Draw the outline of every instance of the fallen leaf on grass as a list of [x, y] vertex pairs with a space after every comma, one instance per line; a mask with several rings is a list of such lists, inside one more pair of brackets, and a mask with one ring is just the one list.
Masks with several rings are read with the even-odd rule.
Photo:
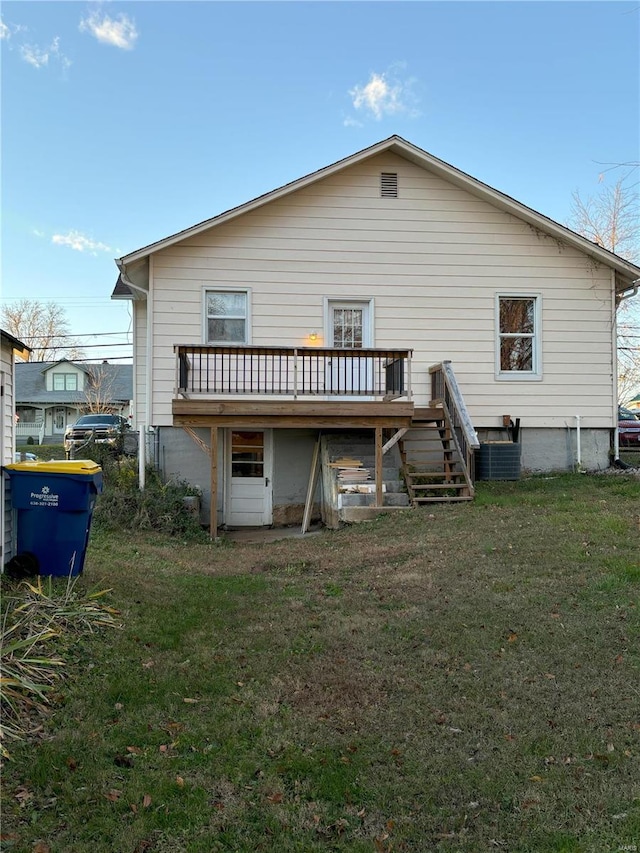
[[138, 755], [142, 754], [142, 749], [138, 747], [134, 746], [127, 746], [126, 748], [127, 752], [132, 753]]
[[513, 632], [509, 634], [508, 638], [508, 642], [511, 643], [517, 641], [518, 637], [517, 633]]
[[147, 669], [152, 667], [156, 664], [154, 660], [149, 660], [147, 661], [142, 663], [142, 667]]
[[122, 794], [122, 791], [117, 790], [112, 788], [109, 792], [104, 795], [106, 799], [112, 802], [117, 802]]
[[199, 700], [194, 698], [183, 698], [183, 702], [189, 704], [196, 704], [200, 701]]
[[66, 761], [66, 764], [69, 769], [69, 770], [74, 771], [77, 769], [77, 761], [73, 758], [69, 757]]
[[16, 791], [14, 796], [19, 802], [21, 806], [24, 806], [27, 802], [33, 798], [33, 793], [26, 788], [22, 787]]
[[273, 804], [277, 804], [282, 803], [283, 799], [283, 794], [280, 792], [274, 792], [273, 794], [267, 795], [266, 799]]
[[32, 853], [50, 853], [51, 849], [47, 843], [41, 842], [37, 842], [32, 849]]
[[530, 781], [537, 782], [543, 782], [542, 777], [539, 776], [539, 775], [536, 775], [529, 777]]
[[152, 801], [152, 799], [150, 795], [149, 794], [145, 794], [143, 798], [143, 808], [147, 808], [151, 805]]
[[178, 787], [183, 788], [185, 783], [184, 782], [184, 778], [179, 775], [177, 775], [175, 780]]

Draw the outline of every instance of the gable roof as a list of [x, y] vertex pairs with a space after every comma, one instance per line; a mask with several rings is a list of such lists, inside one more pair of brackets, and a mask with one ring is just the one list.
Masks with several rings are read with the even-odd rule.
[[432, 155], [397, 135], [390, 137], [338, 161], [220, 214], [132, 252], [115, 261], [121, 273], [111, 297], [125, 297], [122, 286], [132, 284], [127, 278], [127, 267], [148, 257], [154, 253], [312, 184], [348, 167], [384, 152], [392, 152], [429, 171], [556, 238], [561, 240], [615, 270], [620, 277], [616, 284], [617, 293], [623, 293], [635, 289], [640, 277], [640, 268], [564, 226]]
[[79, 363], [76, 363], [67, 358], [63, 358], [58, 360], [50, 362], [37, 362], [40, 366], [42, 373], [45, 373], [57, 366], [64, 364], [68, 364], [79, 370], [81, 370], [87, 374], [89, 374], [92, 366]]
[[[15, 385], [15, 399], [17, 404], [82, 404], [86, 399], [84, 391], [55, 391], [46, 389], [45, 374], [52, 367], [59, 363], [30, 362], [16, 364]], [[88, 374], [94, 366], [106, 375], [105, 386], [109, 388], [113, 402], [128, 403], [133, 397], [133, 365], [106, 364], [84, 365], [68, 362]]]
[[32, 349], [14, 336], [4, 330], [0, 330], [0, 338], [3, 344], [8, 344], [14, 352], [16, 352], [21, 358], [28, 359], [30, 352], [31, 354]]

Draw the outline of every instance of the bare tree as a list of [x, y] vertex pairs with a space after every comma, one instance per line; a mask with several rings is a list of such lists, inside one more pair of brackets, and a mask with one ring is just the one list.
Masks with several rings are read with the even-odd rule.
[[87, 381], [85, 385], [84, 396], [82, 407], [85, 413], [112, 413], [114, 409], [113, 396], [115, 378], [115, 372], [111, 370], [111, 366], [106, 364], [87, 365], [88, 373]]
[[[611, 186], [603, 186], [598, 194], [583, 200], [578, 192], [574, 192], [569, 227], [601, 246], [632, 262], [638, 263], [640, 259], [640, 203], [637, 183], [630, 182], [637, 170], [638, 163], [616, 164], [610, 168], [615, 169], [629, 166], [629, 170]], [[623, 404], [640, 391], [640, 296], [620, 302], [617, 314], [618, 338], [618, 401]], [[602, 173], [599, 181], [604, 182], [606, 174]]]
[[640, 253], [640, 230], [639, 226], [640, 208], [637, 184], [630, 184], [628, 175], [618, 179], [613, 186], [603, 186], [597, 195], [583, 199], [578, 191], [574, 191], [569, 225], [572, 229], [604, 248], [609, 249], [624, 258], [633, 262], [638, 260]]
[[84, 356], [77, 340], [69, 334], [69, 327], [64, 308], [52, 302], [45, 303], [37, 300], [23, 299], [14, 305], [2, 307], [2, 327], [32, 348], [32, 361], [53, 361], [63, 358], [78, 359]]

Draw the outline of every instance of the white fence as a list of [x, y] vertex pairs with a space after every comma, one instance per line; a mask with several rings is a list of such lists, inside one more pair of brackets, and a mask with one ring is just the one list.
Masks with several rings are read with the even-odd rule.
[[15, 438], [17, 443], [19, 439], [23, 444], [30, 436], [35, 444], [42, 444], [45, 432], [45, 421], [25, 422], [18, 421], [15, 425]]

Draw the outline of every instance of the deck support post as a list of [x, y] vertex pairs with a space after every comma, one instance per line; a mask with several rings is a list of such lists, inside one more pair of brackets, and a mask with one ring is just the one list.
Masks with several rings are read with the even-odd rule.
[[218, 481], [218, 427], [211, 427], [210, 447], [211, 451], [210, 464], [210, 538], [213, 540], [217, 538], [217, 503]]
[[383, 507], [383, 501], [383, 427], [375, 427], [375, 472], [376, 494], [376, 507]]

